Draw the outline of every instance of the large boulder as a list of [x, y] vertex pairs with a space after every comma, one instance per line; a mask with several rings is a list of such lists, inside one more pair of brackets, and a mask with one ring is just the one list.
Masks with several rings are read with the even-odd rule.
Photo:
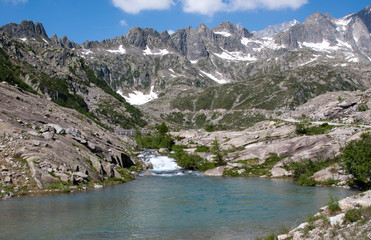
[[334, 164], [336, 165], [331, 166], [317, 172], [313, 175], [314, 180], [316, 181], [323, 182], [331, 180], [343, 181], [347, 181], [349, 179], [349, 175], [345, 175], [338, 164]]
[[205, 171], [203, 175], [206, 176], [223, 176], [224, 171], [226, 167], [227, 166], [221, 166]]
[[280, 177], [288, 176], [292, 175], [292, 172], [285, 170], [287, 169], [282, 168], [282, 164], [278, 164], [276, 165], [272, 168], [270, 172], [271, 172], [271, 177], [275, 178]]

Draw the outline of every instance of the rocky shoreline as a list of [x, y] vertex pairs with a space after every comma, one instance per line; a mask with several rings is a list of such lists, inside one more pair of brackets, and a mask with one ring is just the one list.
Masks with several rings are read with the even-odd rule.
[[286, 240], [291, 239], [295, 240], [300, 239], [312, 239], [310, 240], [319, 239], [371, 239], [371, 191], [367, 191], [341, 200], [332, 202], [327, 206], [321, 208], [319, 212], [297, 227], [286, 234], [277, 235], [277, 239], [282, 240]]

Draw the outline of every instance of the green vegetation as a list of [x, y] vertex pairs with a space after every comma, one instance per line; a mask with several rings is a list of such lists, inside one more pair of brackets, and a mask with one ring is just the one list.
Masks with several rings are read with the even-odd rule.
[[310, 127], [311, 126], [301, 123], [297, 123], [296, 126], [296, 133], [299, 135], [315, 135], [324, 134], [331, 130], [333, 127], [334, 126], [330, 126], [328, 123], [324, 123], [318, 126], [314, 126]]
[[56, 183], [52, 183], [47, 186], [48, 189], [53, 190], [58, 190], [63, 193], [66, 193], [71, 192], [72, 189], [70, 188], [74, 185], [73, 184], [72, 182], [61, 182], [63, 181]]
[[366, 111], [370, 109], [368, 107], [367, 104], [363, 103], [361, 104], [359, 104], [358, 109], [358, 111]]
[[222, 151], [220, 147], [220, 145], [216, 137], [215, 138], [211, 145], [211, 152], [215, 155], [214, 160], [216, 166], [221, 166], [226, 165], [226, 163], [224, 159], [224, 155], [225, 155]]
[[362, 209], [351, 209], [347, 211], [345, 215], [345, 220], [348, 222], [352, 223], [360, 220], [362, 216]]
[[235, 167], [224, 171], [224, 175], [229, 176], [235, 177], [239, 177], [258, 176], [269, 175], [269, 172], [274, 165], [278, 162], [287, 157], [288, 156], [284, 156], [280, 157], [276, 154], [272, 153], [270, 153], [268, 158], [261, 164], [259, 164], [259, 160], [258, 158], [245, 160], [238, 161], [237, 163], [241, 163], [246, 165], [242, 167]]
[[211, 151], [210, 147], [203, 145], [197, 145], [195, 152], [211, 152]]
[[0, 48], [0, 82], [4, 81], [14, 86], [17, 86], [22, 90], [36, 94], [36, 91], [30, 86], [24, 82], [20, 79], [20, 75], [23, 75], [23, 73], [20, 66], [12, 64], [8, 56], [4, 50]]
[[286, 234], [290, 231], [289, 230], [288, 228], [283, 226], [278, 232], [279, 233], [271, 233], [262, 238], [257, 238], [257, 240], [277, 240], [279, 235]]
[[313, 186], [318, 184], [327, 185], [332, 185], [333, 183], [334, 182], [324, 183], [315, 181], [312, 177], [313, 174], [327, 167], [328, 167], [337, 161], [339, 159], [335, 159], [321, 160], [315, 161], [308, 159], [304, 159], [299, 162], [292, 162], [284, 165], [285, 169], [289, 171], [292, 170], [293, 172], [293, 177], [296, 182], [300, 185], [307, 186]]
[[368, 134], [362, 134], [361, 139], [356, 141], [351, 141], [346, 147], [342, 148], [342, 154], [343, 166], [348, 173], [354, 175], [354, 184], [365, 190], [370, 189], [371, 183], [370, 185], [371, 173], [371, 136], [368, 132]]
[[189, 154], [185, 152], [180, 148], [173, 148], [174, 151], [175, 149], [175, 153], [170, 154], [169, 156], [175, 159], [180, 167], [191, 170], [196, 170], [205, 171], [209, 169], [211, 169], [215, 167], [214, 163], [209, 162], [198, 155], [194, 154]]
[[210, 132], [212, 132], [216, 130], [216, 126], [213, 124], [207, 124], [205, 127], [205, 131]]
[[136, 122], [136, 120], [130, 115], [125, 112], [123, 113], [119, 111], [122, 107], [122, 103], [117, 101], [111, 102], [110, 100], [106, 99], [104, 100], [103, 100], [98, 104], [97, 113], [104, 115], [105, 117], [110, 123], [121, 126], [124, 129], [129, 129], [134, 127], [138, 124], [139, 126], [143, 126], [145, 124], [142, 122]]
[[328, 210], [330, 215], [335, 215], [341, 211], [341, 209], [339, 205], [338, 199], [335, 198], [331, 195], [330, 194], [330, 198], [328, 202]]
[[116, 167], [117, 172], [121, 175], [121, 176], [124, 181], [125, 182], [130, 181], [135, 179], [135, 177], [131, 174], [129, 169], [124, 168], [117, 166]]
[[143, 116], [140, 110], [127, 102], [126, 101], [123, 97], [114, 91], [112, 89], [107, 83], [106, 81], [105, 81], [101, 78], [96, 77], [93, 70], [88, 66], [87, 66], [82, 58], [80, 60], [82, 68], [86, 73], [90, 83], [94, 83], [97, 87], [101, 88], [103, 91], [112, 96], [117, 100], [122, 103], [125, 107], [126, 111], [130, 114], [131, 118], [124, 118], [122, 123], [120, 125], [128, 127], [140, 126], [141, 127], [145, 126], [148, 123], [143, 119], [142, 118]]
[[146, 148], [153, 149], [166, 148], [170, 150], [171, 150], [173, 145], [174, 145], [174, 141], [170, 135], [168, 133], [168, 128], [164, 122], [159, 126], [157, 128], [157, 133], [149, 134], [143, 137], [140, 131], [136, 131], [135, 139], [138, 147], [139, 149]]
[[345, 219], [348, 223], [352, 223], [360, 221], [362, 221], [359, 223], [363, 224], [369, 221], [371, 217], [371, 207], [359, 207], [357, 208], [348, 210], [345, 214]]

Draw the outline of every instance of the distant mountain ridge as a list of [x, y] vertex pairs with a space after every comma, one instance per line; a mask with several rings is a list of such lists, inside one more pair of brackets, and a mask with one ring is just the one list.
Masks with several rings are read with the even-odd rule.
[[278, 33], [282, 32], [295, 25], [301, 23], [296, 20], [294, 18], [294, 20], [271, 26], [268, 27], [263, 30], [251, 32], [255, 35], [254, 36], [261, 38], [266, 37], [270, 37]]
[[[190, 27], [176, 31], [171, 35], [167, 32], [158, 33], [155, 29], [135, 27], [130, 29], [126, 35], [102, 41], [87, 41], [81, 44], [74, 43], [66, 37], [60, 38], [53, 36], [49, 38], [41, 24], [25, 21], [19, 24], [9, 24], [0, 28], [2, 51], [21, 63], [31, 65], [40, 72], [55, 77], [69, 79], [69, 90], [80, 95], [90, 108], [96, 109], [85, 88], [75, 83], [91, 77], [104, 80], [114, 91], [122, 95], [130, 102], [135, 98], [146, 98], [150, 102], [140, 107], [154, 117], [184, 126], [202, 126], [209, 123], [232, 125], [234, 120], [228, 120], [224, 111], [235, 114], [249, 115], [252, 109], [259, 109], [261, 117], [267, 117], [267, 111], [274, 111], [292, 108], [318, 95], [330, 91], [364, 89], [370, 88], [371, 58], [371, 5], [362, 10], [339, 19], [334, 19], [330, 15], [317, 12], [308, 17], [302, 24], [295, 20], [271, 27], [263, 31], [253, 33], [240, 25], [224, 22], [210, 30], [203, 24], [194, 29]], [[26, 80], [33, 88], [40, 91], [38, 80]], [[29, 71], [24, 67], [24, 72]]]

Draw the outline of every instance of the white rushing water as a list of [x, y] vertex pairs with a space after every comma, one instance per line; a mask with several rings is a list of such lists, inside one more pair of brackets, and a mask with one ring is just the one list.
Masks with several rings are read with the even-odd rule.
[[153, 166], [153, 171], [156, 172], [162, 172], [177, 171], [181, 169], [177, 164], [175, 160], [166, 156], [154, 156], [149, 159]]
[[181, 167], [177, 165], [176, 160], [167, 156], [158, 156], [154, 154], [149, 154], [151, 155], [141, 155], [137, 156], [139, 157], [147, 164], [151, 163], [153, 167], [153, 168], [145, 171], [140, 174], [141, 175], [151, 175], [167, 177], [176, 176], [186, 175], [190, 174], [195, 175], [200, 175], [202, 174], [196, 171], [185, 170], [181, 168]]

